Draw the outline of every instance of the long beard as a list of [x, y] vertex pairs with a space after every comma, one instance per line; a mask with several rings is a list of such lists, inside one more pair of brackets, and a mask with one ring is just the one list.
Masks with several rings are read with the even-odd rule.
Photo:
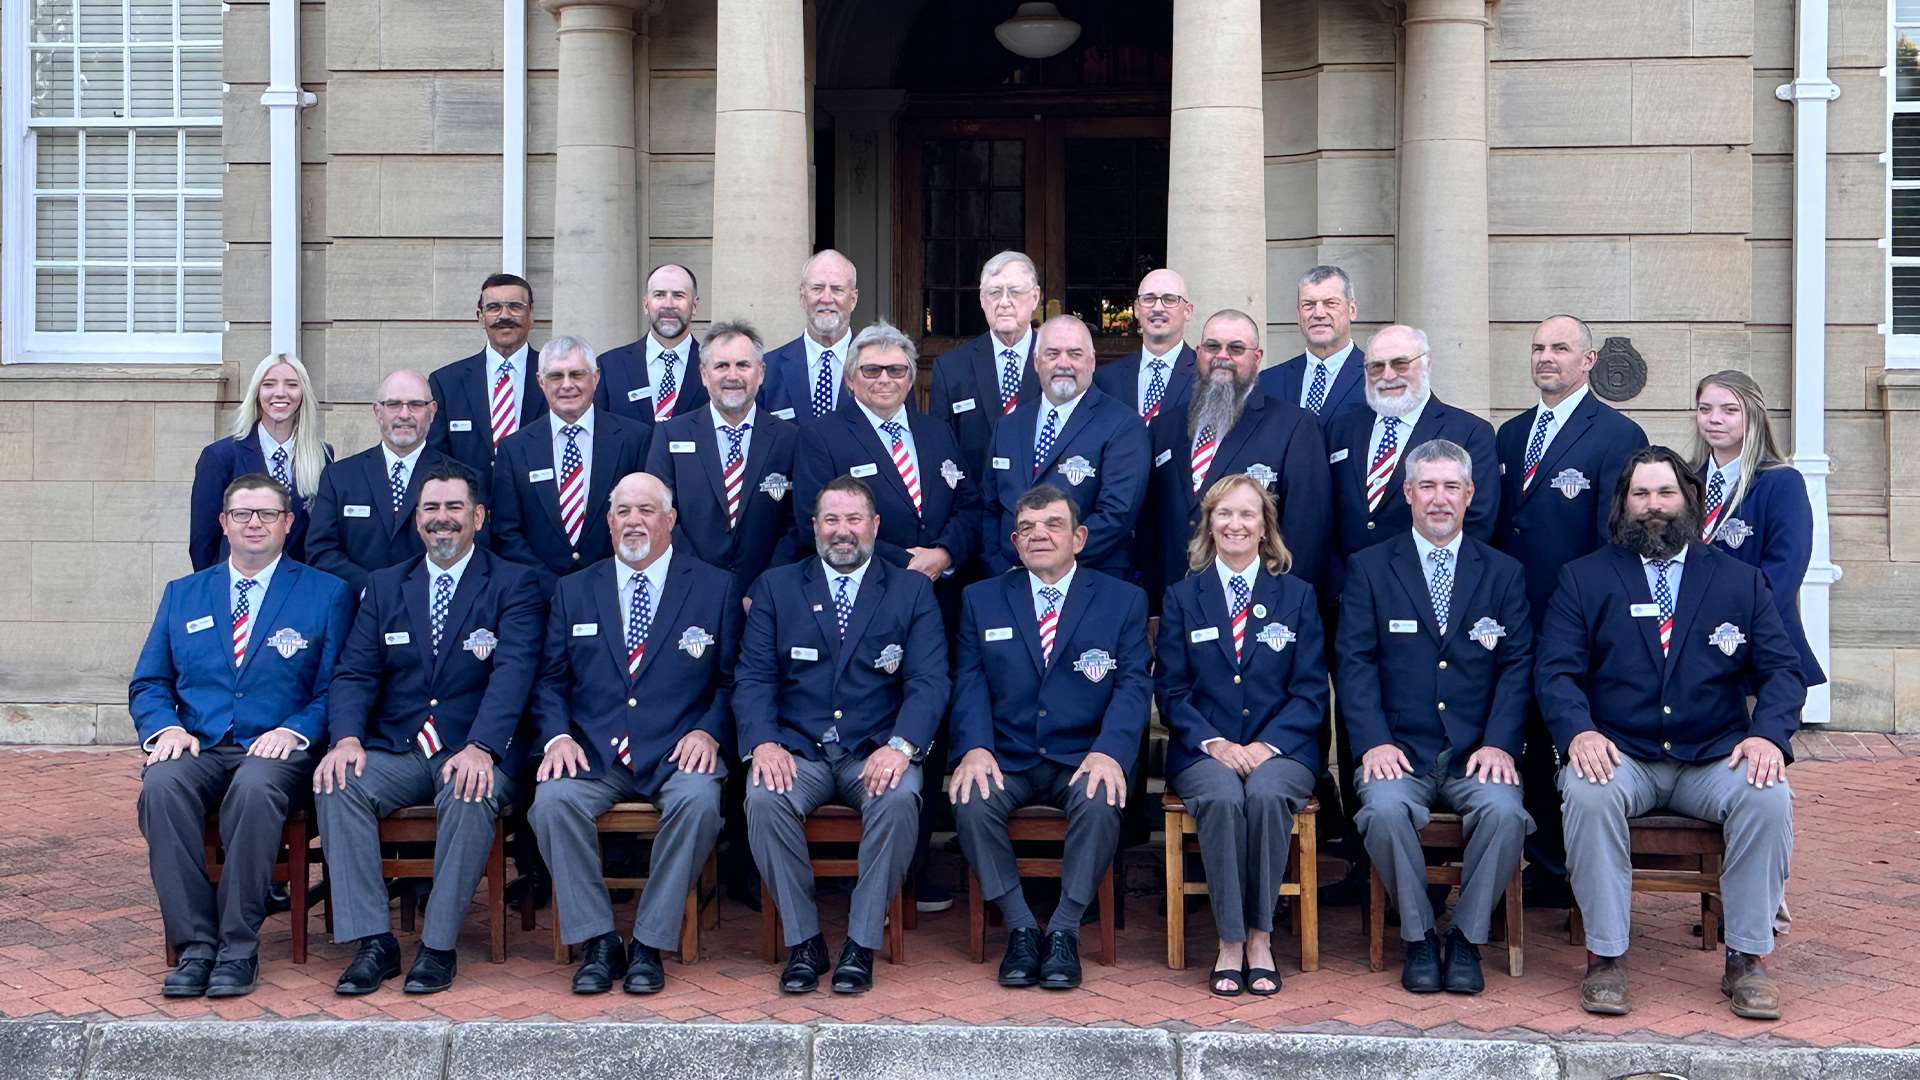
[[1645, 558], [1657, 560], [1671, 559], [1683, 550], [1691, 539], [1699, 535], [1700, 525], [1696, 516], [1685, 510], [1672, 517], [1655, 513], [1625, 520], [1616, 532], [1615, 541], [1629, 548]]
[[1188, 424], [1189, 440], [1196, 438], [1201, 430], [1211, 426], [1216, 440], [1233, 428], [1243, 412], [1247, 387], [1236, 378], [1225, 382], [1219, 382], [1209, 379], [1196, 388], [1189, 406]]

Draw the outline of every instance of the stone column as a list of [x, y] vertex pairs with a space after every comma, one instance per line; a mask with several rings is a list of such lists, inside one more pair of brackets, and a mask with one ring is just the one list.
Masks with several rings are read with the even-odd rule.
[[811, 251], [809, 123], [807, 109], [803, 0], [717, 0], [717, 58], [712, 277], [702, 315], [714, 319], [746, 319], [777, 340], [794, 320], [800, 266]]
[[600, 351], [635, 340], [640, 331], [638, 264], [638, 200], [634, 100], [634, 22], [653, 8], [658, 0], [540, 0], [558, 18], [559, 61], [553, 297], [547, 301], [553, 332], [582, 336]]
[[1261, 17], [1259, 0], [1174, 0], [1168, 208], [1168, 265], [1184, 276], [1200, 321], [1224, 306], [1242, 309], [1263, 326], [1268, 321]]
[[1399, 320], [1425, 330], [1431, 340], [1435, 390], [1450, 403], [1484, 415], [1491, 401], [1488, 319], [1488, 210], [1486, 92], [1487, 0], [1407, 0], [1404, 27], [1404, 87], [1400, 149], [1400, 225], [1397, 254], [1396, 313]]

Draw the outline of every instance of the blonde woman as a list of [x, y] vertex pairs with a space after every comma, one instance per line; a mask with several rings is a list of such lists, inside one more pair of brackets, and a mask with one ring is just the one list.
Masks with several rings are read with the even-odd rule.
[[1218, 937], [1218, 954], [1208, 987], [1217, 996], [1272, 995], [1282, 986], [1272, 951], [1273, 909], [1288, 864], [1293, 817], [1311, 799], [1322, 762], [1319, 734], [1329, 692], [1322, 630], [1313, 588], [1287, 573], [1292, 558], [1278, 529], [1278, 504], [1263, 485], [1242, 473], [1215, 481], [1201, 502], [1200, 526], [1189, 548], [1189, 576], [1166, 591], [1157, 640], [1156, 698], [1171, 735], [1166, 757], [1169, 783], [1195, 817]]
[[305, 365], [289, 354], [273, 354], [262, 360], [253, 371], [230, 432], [203, 449], [196, 466], [191, 498], [189, 553], [195, 571], [205, 569], [226, 558], [229, 551], [218, 521], [223, 494], [230, 480], [255, 472], [273, 477], [289, 489], [293, 518], [284, 553], [295, 561], [304, 561], [309, 501], [333, 452], [324, 442], [317, 400], [309, 391], [311, 384]]

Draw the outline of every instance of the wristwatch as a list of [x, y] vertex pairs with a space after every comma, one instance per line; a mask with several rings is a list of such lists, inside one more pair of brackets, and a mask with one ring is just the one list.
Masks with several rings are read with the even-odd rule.
[[890, 738], [886, 744], [886, 748], [902, 753], [912, 760], [917, 758], [918, 753], [915, 747], [905, 739], [896, 735]]

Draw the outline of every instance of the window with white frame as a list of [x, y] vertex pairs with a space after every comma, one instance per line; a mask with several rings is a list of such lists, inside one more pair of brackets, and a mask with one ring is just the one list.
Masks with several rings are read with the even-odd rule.
[[1891, 126], [1889, 143], [1890, 223], [1889, 353], [1920, 359], [1920, 0], [1896, 0], [1891, 6], [1892, 19]]
[[219, 0], [6, 0], [6, 192], [7, 360], [199, 360], [218, 356], [222, 316], [222, 6]]

